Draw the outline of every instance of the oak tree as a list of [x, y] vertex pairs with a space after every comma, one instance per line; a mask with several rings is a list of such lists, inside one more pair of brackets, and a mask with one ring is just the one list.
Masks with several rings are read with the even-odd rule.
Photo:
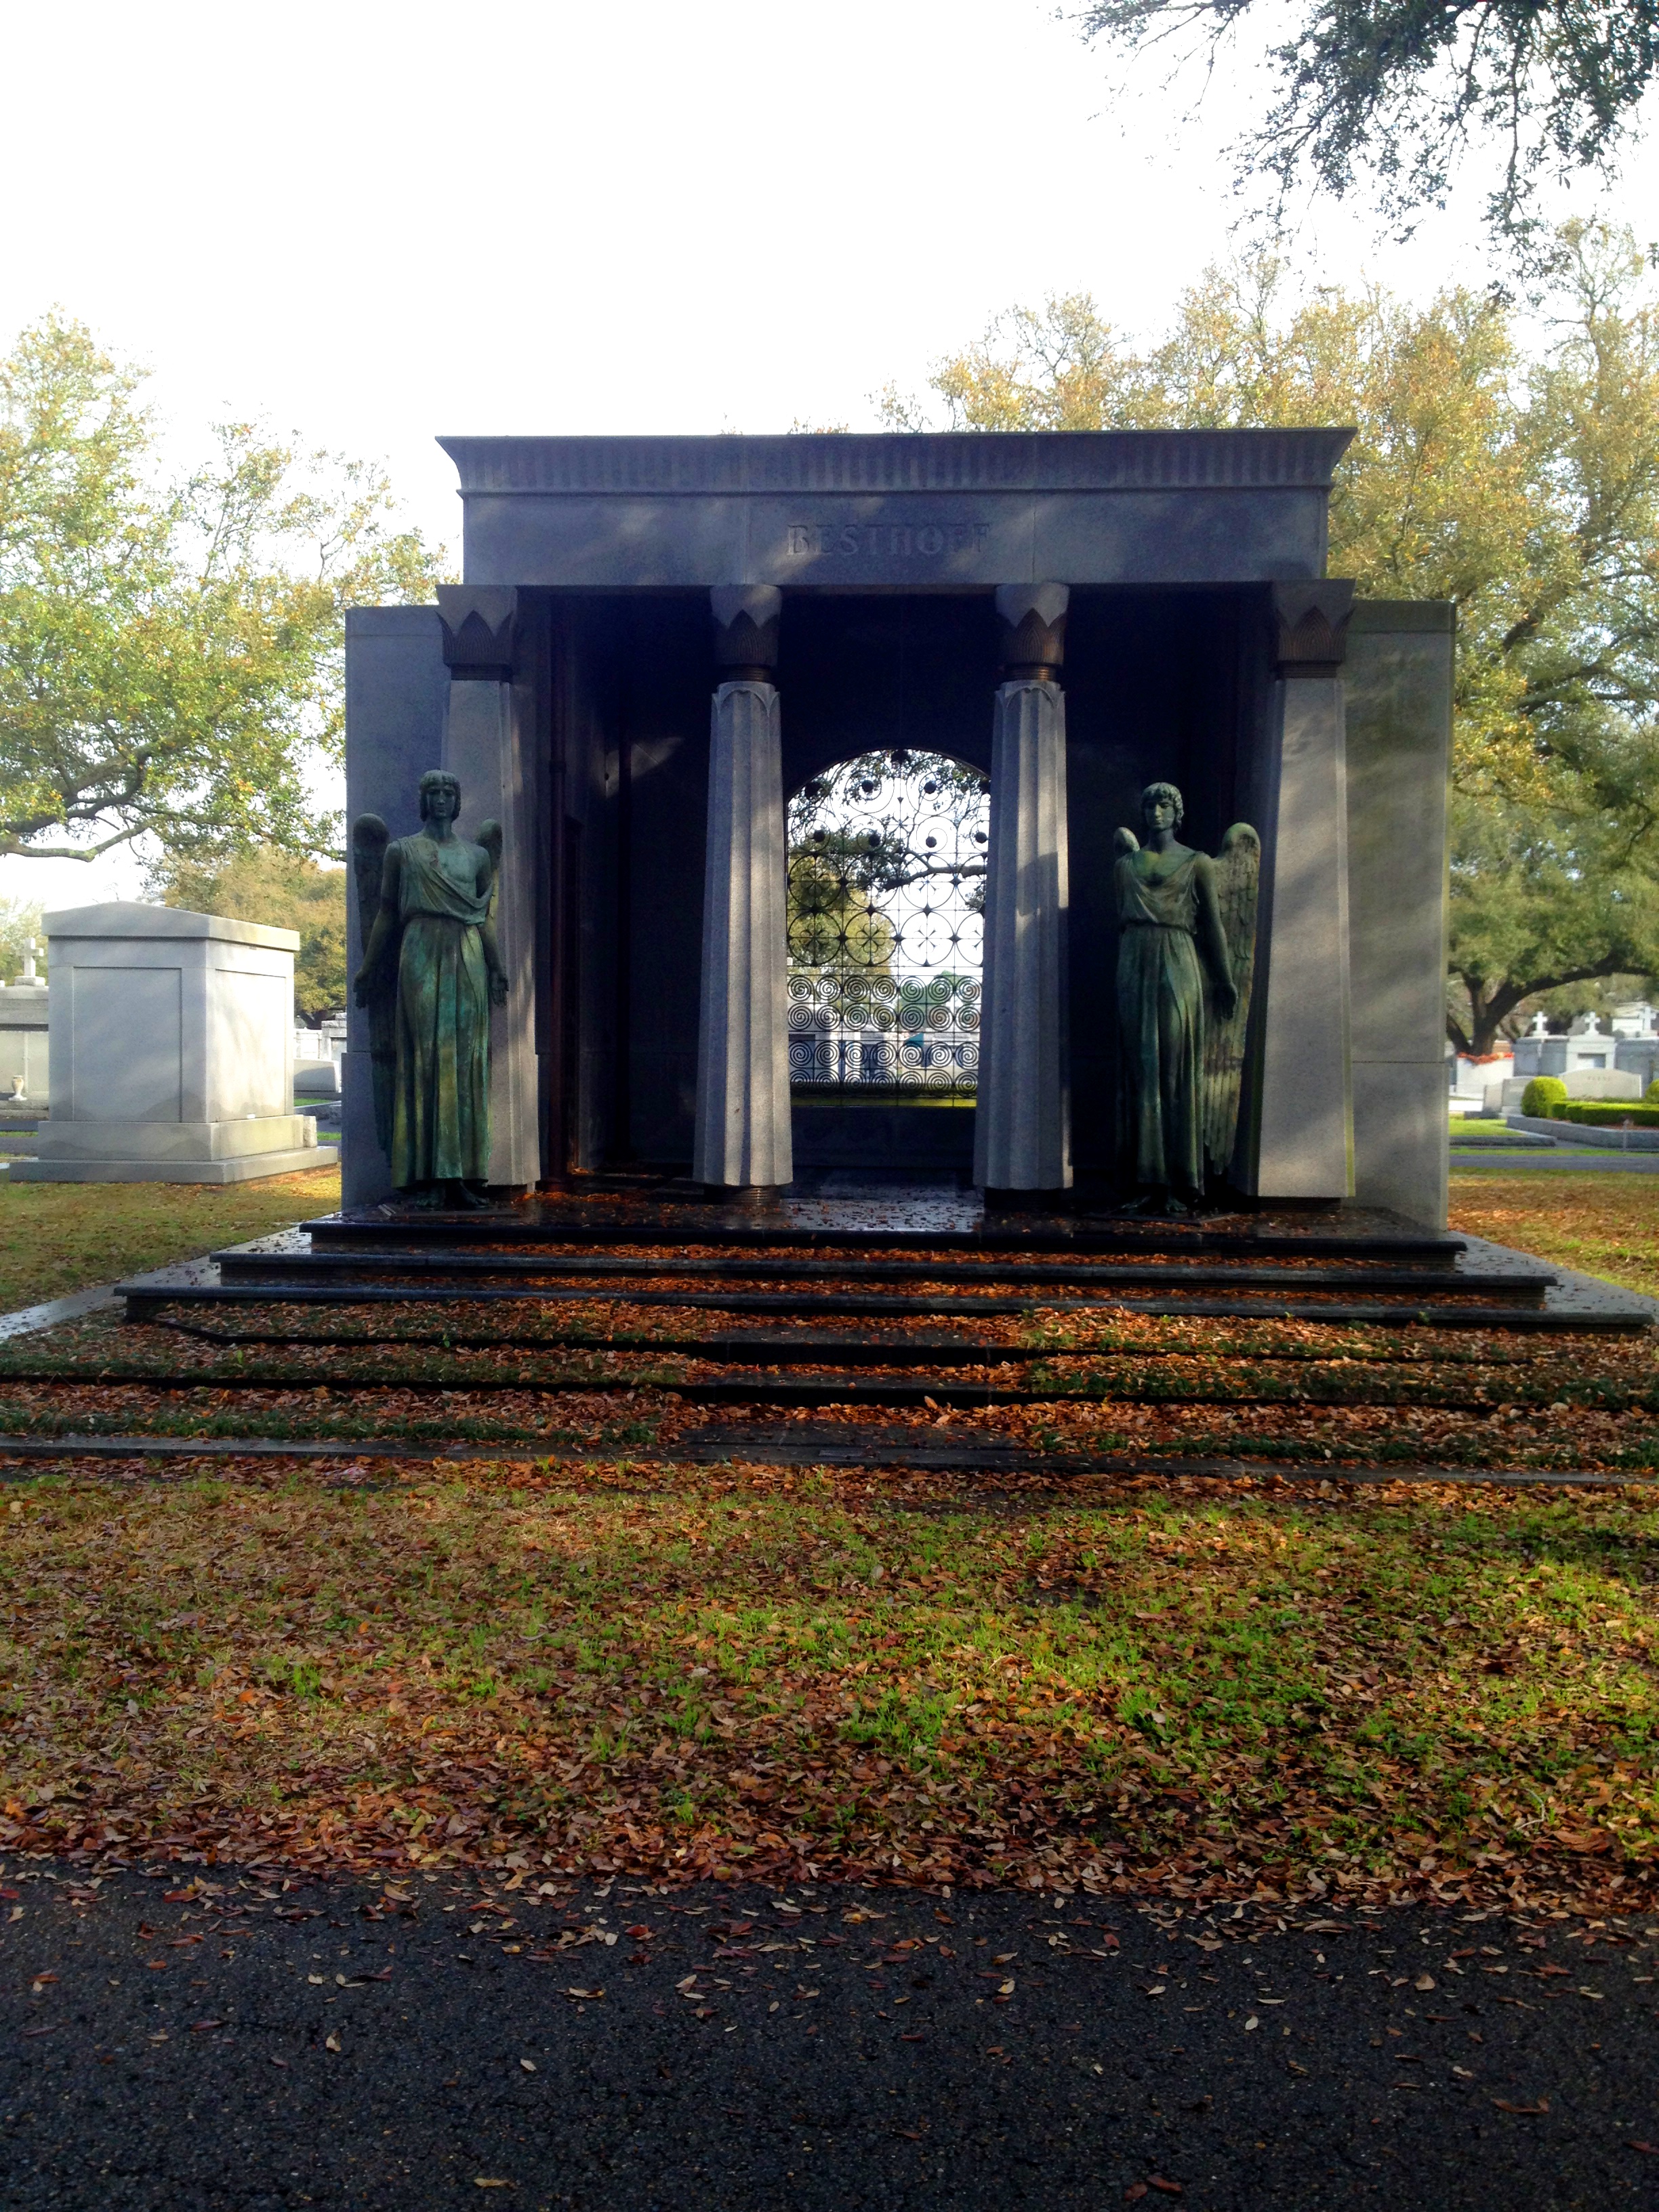
[[295, 1013], [311, 1024], [347, 1005], [347, 871], [266, 845], [258, 847], [217, 864], [171, 856], [155, 872], [154, 884], [167, 905], [296, 931], [301, 939], [295, 964]]
[[264, 843], [293, 851], [330, 850], [338, 843], [338, 823], [313, 795], [319, 771], [339, 761], [343, 744], [343, 618], [350, 603], [428, 598], [438, 564], [416, 531], [400, 526], [387, 481], [375, 468], [276, 440], [249, 422], [221, 425], [210, 458], [176, 482], [163, 477], [155, 417], [142, 402], [142, 373], [104, 352], [84, 325], [55, 313], [22, 335], [0, 366], [0, 854], [85, 859], [139, 838], [174, 854], [208, 858]]
[[[1131, 343], [1079, 293], [999, 318], [981, 340], [935, 366], [932, 392], [952, 424], [981, 429], [1354, 424], [1356, 434], [1338, 471], [1331, 506], [1330, 574], [1352, 577], [1367, 597], [1451, 600], [1457, 612], [1452, 861], [1453, 1037], [1461, 1047], [1483, 1052], [1533, 994], [1600, 977], [1659, 972], [1659, 320], [1641, 255], [1628, 235], [1581, 223], [1563, 230], [1553, 252], [1547, 342], [1533, 347], [1501, 295], [1456, 287], [1416, 307], [1378, 289], [1286, 295], [1283, 268], [1267, 258], [1212, 272], [1181, 299], [1168, 334], [1150, 346]], [[888, 391], [883, 410], [895, 426], [921, 427], [930, 404]]]
[[1659, 0], [1091, 0], [1080, 18], [1085, 35], [1133, 52], [1161, 52], [1206, 78], [1227, 50], [1261, 39], [1276, 95], [1233, 149], [1241, 189], [1267, 179], [1279, 208], [1301, 181], [1339, 198], [1363, 182], [1375, 191], [1382, 213], [1404, 230], [1424, 211], [1443, 204], [1457, 166], [1474, 148], [1495, 149], [1500, 160], [1489, 214], [1500, 233], [1527, 234], [1540, 176], [1609, 175], [1659, 64]]

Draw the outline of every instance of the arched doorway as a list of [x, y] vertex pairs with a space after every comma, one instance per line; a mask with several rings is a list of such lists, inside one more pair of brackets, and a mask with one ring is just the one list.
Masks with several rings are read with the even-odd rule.
[[971, 1155], [982, 969], [982, 915], [989, 805], [988, 781], [980, 770], [946, 755], [897, 750], [854, 755], [812, 776], [789, 800], [788, 981], [791, 1096], [801, 1164], [917, 1168], [958, 1166]]

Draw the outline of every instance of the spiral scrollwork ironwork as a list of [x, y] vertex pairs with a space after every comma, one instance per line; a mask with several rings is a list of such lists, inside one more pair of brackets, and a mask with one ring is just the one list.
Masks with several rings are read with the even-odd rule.
[[856, 1085], [861, 1096], [922, 1094], [971, 1098], [976, 1088], [982, 957], [981, 919], [988, 828], [988, 783], [981, 772], [942, 755], [894, 751], [859, 755], [811, 781], [789, 805], [788, 1011], [791, 1088], [807, 1096]]

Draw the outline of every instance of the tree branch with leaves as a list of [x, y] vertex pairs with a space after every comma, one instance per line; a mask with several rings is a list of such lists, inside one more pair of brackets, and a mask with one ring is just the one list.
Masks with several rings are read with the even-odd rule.
[[1376, 289], [1288, 295], [1283, 265], [1266, 257], [1212, 272], [1180, 300], [1169, 331], [1152, 344], [1137, 344], [1104, 322], [1087, 294], [1065, 295], [997, 318], [981, 340], [935, 365], [929, 399], [884, 396], [889, 422], [920, 428], [940, 409], [953, 427], [995, 430], [1354, 424], [1330, 501], [1330, 569], [1376, 599], [1449, 600], [1456, 606], [1451, 965], [1465, 999], [1449, 1024], [1459, 1047], [1491, 1051], [1503, 1024], [1535, 994], [1613, 975], [1659, 973], [1659, 315], [1644, 258], [1627, 234], [1575, 223], [1559, 234], [1547, 259], [1547, 343], [1529, 352], [1504, 295], [1455, 287], [1419, 308]]
[[369, 465], [273, 440], [253, 423], [220, 425], [212, 457], [176, 485], [161, 480], [155, 419], [141, 403], [142, 374], [104, 352], [83, 325], [55, 314], [23, 335], [0, 367], [0, 854], [86, 859], [146, 837], [170, 854], [208, 860], [262, 845], [292, 853], [337, 853], [340, 823], [311, 796], [316, 771], [343, 757], [343, 616], [349, 605], [428, 599], [441, 567], [416, 531], [400, 526], [387, 480]]
[[1239, 189], [1268, 179], [1275, 218], [1303, 181], [1335, 198], [1369, 185], [1385, 216], [1404, 233], [1426, 211], [1443, 206], [1459, 167], [1476, 149], [1496, 148], [1501, 168], [1488, 205], [1493, 226], [1513, 239], [1531, 235], [1540, 178], [1609, 177], [1659, 65], [1659, 0], [1092, 0], [1079, 18], [1084, 34], [1135, 52], [1160, 52], [1202, 82], [1253, 33], [1259, 33], [1278, 92], [1259, 122], [1232, 149]]

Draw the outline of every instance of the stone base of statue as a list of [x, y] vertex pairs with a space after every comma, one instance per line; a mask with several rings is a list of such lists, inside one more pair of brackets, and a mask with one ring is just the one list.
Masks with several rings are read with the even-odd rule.
[[444, 1179], [423, 1185], [410, 1186], [399, 1189], [397, 1203], [404, 1211], [453, 1211], [467, 1212], [491, 1210], [496, 1202], [483, 1186], [458, 1179]]
[[1077, 1201], [1072, 1185], [1039, 1188], [984, 1187], [981, 1194], [986, 1212], [1011, 1213], [1014, 1212], [1056, 1213], [1073, 1210]]

